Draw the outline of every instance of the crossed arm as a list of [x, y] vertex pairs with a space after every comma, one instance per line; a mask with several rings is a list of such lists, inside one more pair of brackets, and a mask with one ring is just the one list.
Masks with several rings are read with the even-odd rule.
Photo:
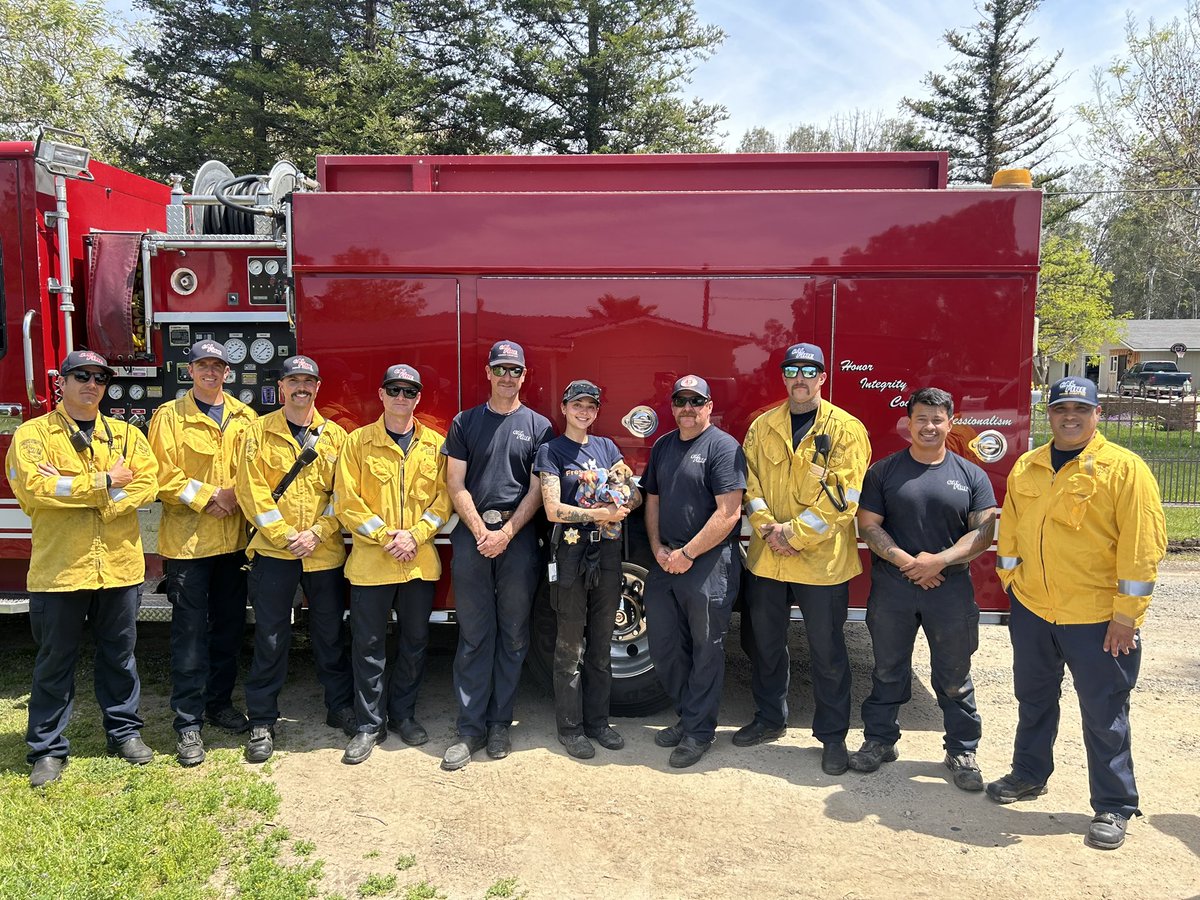
[[904, 551], [883, 528], [883, 516], [860, 508], [857, 514], [860, 535], [871, 550], [878, 556], [896, 566], [912, 582], [926, 589], [936, 587], [944, 581], [943, 571], [946, 567], [971, 561], [990, 547], [994, 536], [996, 517], [995, 506], [968, 513], [968, 531], [952, 546], [937, 553], [922, 551], [915, 556]]

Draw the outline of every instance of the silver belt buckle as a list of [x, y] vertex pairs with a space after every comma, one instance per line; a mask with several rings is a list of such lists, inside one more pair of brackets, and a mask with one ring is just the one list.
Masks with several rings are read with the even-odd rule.
[[493, 525], [500, 524], [503, 520], [501, 512], [497, 510], [488, 510], [481, 513], [481, 518], [484, 523], [488, 525]]
[[589, 543], [600, 543], [602, 536], [599, 526], [594, 526], [589, 535]]

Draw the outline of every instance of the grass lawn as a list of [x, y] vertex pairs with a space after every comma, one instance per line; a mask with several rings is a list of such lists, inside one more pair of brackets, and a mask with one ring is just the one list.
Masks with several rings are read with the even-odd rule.
[[[104, 755], [105, 739], [93, 694], [90, 651], [80, 661], [74, 714], [68, 730], [72, 755], [62, 781], [39, 791], [29, 789], [24, 740], [29, 679], [34, 657], [26, 616], [5, 617], [0, 627], [0, 896], [6, 900], [113, 900], [129, 898], [176, 898], [235, 897], [283, 900], [314, 897], [323, 863], [303, 859], [289, 848], [286, 830], [272, 827], [271, 819], [280, 802], [273, 785], [256, 770], [243, 765], [237, 748], [211, 749], [204, 765], [186, 771], [173, 758], [174, 736], [168, 722], [150, 722], [144, 736], [159, 753], [151, 764], [139, 768]], [[159, 691], [165, 660], [151, 655], [142, 662], [143, 680]]]
[[1192, 506], [1185, 507], [1167, 506], [1164, 510], [1169, 540], [1178, 541], [1190, 538], [1195, 539], [1200, 538], [1200, 507]]

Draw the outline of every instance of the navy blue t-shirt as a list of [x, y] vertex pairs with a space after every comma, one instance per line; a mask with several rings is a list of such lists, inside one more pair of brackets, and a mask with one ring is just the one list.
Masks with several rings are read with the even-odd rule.
[[[641, 480], [641, 487], [651, 494], [659, 495], [659, 530], [661, 543], [673, 549], [680, 548], [697, 535], [716, 509], [715, 496], [746, 488], [746, 461], [740, 444], [731, 436], [715, 426], [711, 426], [689, 441], [681, 440], [678, 430], [661, 437], [653, 446], [649, 462]], [[731, 538], [737, 530], [736, 525], [730, 532]]]
[[479, 513], [489, 510], [510, 511], [516, 508], [528, 490], [538, 447], [553, 437], [553, 427], [547, 418], [523, 405], [508, 415], [495, 414], [486, 403], [460, 413], [454, 418], [442, 450], [443, 455], [467, 462], [465, 485]]
[[[907, 448], [888, 456], [871, 466], [864, 480], [859, 507], [883, 517], [882, 527], [901, 549], [914, 556], [921, 552], [938, 553], [953, 545], [969, 531], [968, 514], [996, 506], [995, 496], [986, 473], [977, 465], [948, 450], [942, 462], [929, 466], [913, 459]], [[908, 582], [896, 566], [873, 555], [873, 573], [882, 571]]]

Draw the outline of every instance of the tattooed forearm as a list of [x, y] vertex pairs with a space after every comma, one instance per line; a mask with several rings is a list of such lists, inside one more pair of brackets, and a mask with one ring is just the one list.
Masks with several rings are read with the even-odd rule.
[[869, 548], [878, 556], [886, 561], [895, 562], [895, 555], [902, 550], [880, 525], [869, 525], [860, 529], [860, 535]]
[[591, 523], [595, 521], [595, 517], [590, 511], [580, 508], [560, 505], [557, 517], [558, 521], [566, 523]]
[[641, 492], [638, 488], [633, 487], [630, 498], [624, 505], [630, 510], [634, 510], [641, 506], [643, 502], [643, 498]]
[[968, 517], [968, 527], [973, 535], [970, 547], [970, 555], [969, 559], [973, 559], [987, 550], [993, 542], [996, 522], [996, 512], [995, 507], [970, 513]]

